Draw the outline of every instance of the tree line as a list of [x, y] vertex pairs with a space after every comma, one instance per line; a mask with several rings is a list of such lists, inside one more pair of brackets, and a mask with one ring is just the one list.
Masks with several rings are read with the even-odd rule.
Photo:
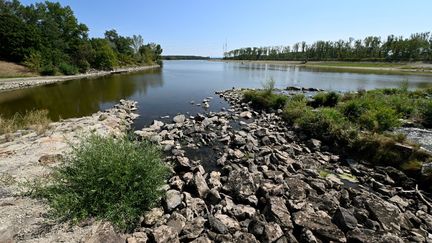
[[68, 75], [86, 72], [91, 69], [104, 70], [111, 70], [116, 67], [160, 63], [162, 50], [159, 44], [151, 43], [145, 44], [142, 35], [120, 36], [115, 29], [106, 31], [104, 38], [89, 38], [88, 34], [89, 30], [85, 24], [79, 23], [72, 10], [69, 6], [62, 6], [58, 3], [49, 2], [37, 3], [26, 6], [22, 4], [17, 0], [0, 0], [0, 59], [23, 64], [31, 69], [44, 75], [64, 74]]
[[256, 47], [249, 47], [232, 50], [224, 53], [224, 59], [253, 60], [282, 60], [305, 61], [385, 61], [389, 62], [410, 61], [421, 61], [428, 62], [432, 61], [432, 36], [430, 32], [412, 34], [408, 39], [401, 36], [389, 35], [384, 41], [381, 37], [371, 36], [362, 39], [349, 38], [348, 40], [330, 41], [319, 41], [309, 44], [303, 41], [290, 46]]

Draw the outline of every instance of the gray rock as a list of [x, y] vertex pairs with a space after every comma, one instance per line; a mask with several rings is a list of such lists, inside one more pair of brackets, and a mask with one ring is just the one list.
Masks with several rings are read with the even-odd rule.
[[147, 243], [148, 239], [148, 237], [146, 233], [144, 232], [136, 232], [132, 234], [132, 236], [127, 238], [127, 243]]
[[179, 235], [185, 226], [186, 224], [186, 219], [183, 215], [179, 214], [181, 213], [173, 212], [170, 217], [167, 223], [167, 225], [175, 229], [176, 230]]
[[241, 220], [254, 217], [256, 214], [256, 209], [250, 206], [239, 204], [235, 204], [232, 208], [232, 210], [231, 211], [233, 216], [240, 220]]
[[255, 194], [257, 187], [250, 173], [246, 170], [234, 170], [229, 173], [228, 180], [226, 184], [227, 190], [232, 192], [235, 196], [241, 200], [245, 200], [248, 197]]
[[175, 243], [180, 242], [178, 236], [177, 231], [173, 228], [169, 226], [165, 225], [162, 225], [152, 230], [152, 238], [155, 243]]
[[174, 117], [173, 120], [175, 123], [180, 124], [184, 123], [186, 118], [185, 115], [178, 115]]
[[204, 229], [204, 225], [206, 221], [203, 217], [197, 217], [190, 221], [186, 222], [186, 224], [183, 229], [181, 235], [181, 239], [183, 242], [185, 238], [186, 239], [189, 241], [192, 240], [196, 238], [202, 233]]
[[285, 200], [283, 198], [279, 197], [271, 197], [267, 200], [266, 204], [266, 208], [265, 206], [264, 212], [266, 216], [270, 221], [274, 221], [278, 223], [280, 225], [285, 228], [292, 229], [293, 227], [291, 219], [291, 216], [289, 211], [285, 204], [286, 204]]
[[[84, 242], [89, 243], [97, 243], [101, 242], [114, 243], [124, 243], [124, 239], [118, 234], [115, 232], [114, 228], [111, 223], [107, 222], [101, 222], [93, 231], [86, 236]], [[15, 241], [10, 241], [13, 242]]]
[[232, 218], [227, 215], [223, 214], [216, 214], [214, 217], [220, 221], [230, 232], [235, 232], [241, 229], [240, 225], [236, 220]]
[[233, 242], [236, 243], [259, 243], [259, 242], [255, 237], [253, 234], [242, 232], [239, 231], [234, 234]]
[[314, 233], [314, 235], [319, 237], [327, 241], [346, 242], [346, 239], [344, 234], [337, 226], [332, 223], [330, 216], [326, 213], [322, 211], [314, 212], [301, 211], [293, 214], [293, 220], [296, 225], [310, 230]]
[[391, 231], [389, 230], [400, 231], [400, 226], [403, 220], [401, 213], [398, 207], [388, 202], [376, 197], [371, 197], [366, 200], [366, 205], [372, 216], [375, 219], [380, 223], [384, 230]]
[[241, 112], [240, 115], [241, 118], [250, 119], [252, 118], [252, 113], [249, 111], [243, 111], [245, 112]]
[[337, 211], [335, 213], [333, 217], [333, 219], [334, 223], [340, 227], [340, 228], [346, 232], [354, 229], [357, 227], [357, 221], [353, 214], [345, 208], [339, 207]]
[[197, 173], [194, 174], [193, 183], [194, 186], [196, 191], [199, 196], [199, 197], [204, 198], [206, 197], [210, 189], [209, 188], [202, 174], [197, 172]]
[[161, 220], [163, 215], [164, 215], [164, 210], [161, 208], [154, 208], [144, 213], [144, 217], [143, 224], [147, 226], [151, 226], [155, 224]]
[[228, 232], [228, 228], [218, 219], [212, 215], [209, 215], [208, 218], [208, 220], [210, 228], [211, 229], [217, 233], [222, 234], [226, 234]]
[[182, 195], [179, 191], [175, 190], [168, 190], [166, 193], [164, 203], [165, 210], [168, 212], [171, 212], [180, 205], [181, 205], [182, 201]]

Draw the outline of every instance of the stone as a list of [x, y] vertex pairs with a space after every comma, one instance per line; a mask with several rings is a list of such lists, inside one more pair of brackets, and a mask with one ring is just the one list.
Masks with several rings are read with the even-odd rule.
[[285, 228], [292, 229], [293, 227], [291, 219], [291, 215], [286, 205], [285, 199], [284, 199], [280, 197], [271, 197], [266, 201], [266, 206], [264, 210], [264, 213], [269, 220], [277, 222], [279, 225]]
[[212, 242], [209, 238], [202, 236], [190, 242], [193, 243], [210, 243]]
[[230, 232], [235, 232], [241, 229], [240, 225], [236, 220], [232, 218], [227, 215], [223, 214], [216, 214], [214, 217], [220, 221]]
[[212, 215], [209, 215], [208, 218], [209, 225], [211, 230], [215, 231], [217, 233], [221, 234], [225, 234], [229, 231], [228, 230], [227, 226], [221, 222], [222, 221]]
[[39, 158], [38, 162], [43, 165], [48, 165], [57, 163], [62, 161], [63, 160], [63, 156], [60, 154], [50, 154], [48, 155], [44, 155]]
[[147, 243], [148, 239], [148, 237], [146, 233], [144, 232], [136, 232], [132, 234], [132, 236], [127, 238], [127, 243]]
[[155, 243], [178, 243], [180, 242], [178, 236], [177, 231], [173, 228], [169, 226], [165, 225], [162, 225], [152, 230], [152, 238]]
[[219, 193], [216, 189], [211, 189], [207, 195], [208, 202], [210, 202], [210, 204], [214, 205], [218, 204], [221, 200], [222, 199]]
[[270, 222], [265, 225], [264, 230], [263, 241], [266, 242], [274, 242], [283, 236], [283, 232], [281, 228], [278, 224], [274, 222]]
[[388, 231], [392, 230], [396, 231], [400, 231], [400, 225], [402, 220], [401, 217], [401, 213], [398, 207], [388, 202], [376, 197], [370, 197], [366, 199], [366, 207], [370, 212], [372, 217], [378, 221], [384, 230]]
[[232, 210], [231, 211], [233, 216], [240, 220], [244, 220], [245, 219], [254, 217], [256, 214], [256, 209], [250, 206], [241, 204], [235, 204], [232, 208]]
[[234, 170], [229, 173], [228, 180], [226, 184], [227, 190], [232, 192], [235, 196], [241, 200], [245, 200], [248, 196], [254, 195], [257, 189], [257, 187], [250, 173], [246, 170]]
[[193, 184], [197, 193], [197, 195], [201, 198], [205, 198], [210, 190], [202, 174], [200, 173], [195, 173], [194, 176], [193, 180]]
[[204, 229], [204, 225], [206, 221], [203, 217], [196, 217], [191, 221], [187, 221], [186, 224], [183, 229], [181, 235], [181, 239], [183, 242], [185, 238], [186, 239], [189, 241], [192, 240], [196, 238], [202, 233]]
[[335, 224], [339, 226], [339, 228], [340, 228], [346, 232], [354, 229], [357, 227], [357, 220], [351, 212], [344, 208], [340, 207], [339, 207], [335, 213], [333, 217], [333, 220]]
[[175, 170], [178, 172], [186, 171], [190, 171], [191, 170], [191, 166], [190, 161], [187, 157], [184, 157], [180, 156], [176, 158], [177, 164], [176, 162]]
[[204, 200], [200, 198], [192, 197], [189, 193], [185, 192], [184, 193], [184, 198], [187, 208], [191, 211], [194, 216], [195, 217], [207, 215], [208, 209]]
[[402, 210], [405, 210], [406, 207], [408, 207], [409, 203], [397, 195], [394, 196], [389, 199], [389, 201], [394, 203], [399, 206]]
[[240, 115], [241, 118], [250, 119], [252, 118], [252, 113], [249, 111], [243, 111], [245, 112], [241, 112]]
[[85, 238], [84, 242], [87, 243], [98, 243], [102, 242], [111, 243], [124, 243], [124, 239], [119, 235], [116, 233], [112, 224], [108, 222], [101, 222], [98, 226], [93, 229]]
[[178, 124], [182, 124], [184, 123], [186, 118], [185, 115], [178, 115], [174, 117], [173, 116], [173, 121]]
[[220, 189], [222, 186], [222, 182], [221, 184], [220, 179], [221, 173], [217, 171], [212, 171], [210, 174], [209, 183], [210, 187], [216, 189]]
[[333, 224], [331, 218], [328, 214], [323, 211], [314, 212], [300, 211], [293, 214], [293, 220], [296, 225], [310, 230], [314, 233], [314, 235], [327, 241], [346, 242], [346, 239], [344, 234], [337, 226]]
[[177, 231], [177, 232], [179, 235], [185, 226], [186, 224], [186, 219], [183, 215], [179, 214], [181, 213], [173, 212], [168, 220], [167, 225], [173, 228]]
[[171, 212], [176, 208], [181, 205], [182, 201], [182, 197], [183, 199], [181, 192], [176, 190], [168, 190], [165, 195], [164, 205], [165, 209], [167, 212]]
[[154, 208], [144, 213], [144, 217], [143, 224], [147, 226], [151, 226], [155, 224], [162, 219], [162, 218], [164, 214], [164, 210], [161, 208]]
[[257, 240], [253, 234], [249, 233], [241, 232], [239, 231], [235, 233], [234, 236], [233, 242], [236, 243], [259, 243], [259, 241]]

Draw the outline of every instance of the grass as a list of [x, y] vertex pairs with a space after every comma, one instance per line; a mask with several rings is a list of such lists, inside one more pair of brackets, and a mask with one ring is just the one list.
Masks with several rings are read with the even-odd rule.
[[91, 217], [111, 221], [119, 230], [130, 230], [135, 228], [142, 213], [156, 204], [162, 193], [160, 189], [169, 173], [167, 167], [162, 163], [161, 152], [157, 146], [145, 141], [141, 142], [133, 141], [126, 138], [117, 139], [100, 137], [92, 135], [73, 148], [71, 154], [67, 156], [63, 165], [56, 169], [49, 181], [35, 185], [32, 195], [46, 199], [51, 207], [53, 216], [61, 220], [70, 220], [75, 223]]
[[11, 62], [1, 61], [0, 59], [0, 79], [3, 78], [12, 78], [27, 77], [36, 76], [38, 75], [34, 73], [26, 67], [22, 65], [16, 64]]
[[[312, 99], [308, 100], [302, 95], [280, 98], [284, 95], [254, 91], [245, 93], [245, 99], [261, 106], [271, 105], [266, 108], [274, 108], [272, 105], [275, 98], [286, 101], [282, 116], [289, 124], [293, 125], [308, 136], [322, 140], [339, 152], [346, 153], [360, 159], [364, 159], [375, 164], [394, 166], [408, 173], [414, 174], [420, 171], [422, 163], [430, 161], [432, 158], [419, 149], [419, 147], [406, 141], [404, 136], [396, 135], [390, 131], [401, 126], [404, 120], [412, 121], [419, 126], [432, 128], [432, 89], [409, 91], [404, 84], [400, 89], [382, 89], [349, 93], [341, 95], [334, 92], [322, 92], [315, 95]], [[408, 150], [401, 148], [400, 143], [412, 148]]]
[[379, 67], [390, 68], [399, 68], [404, 66], [407, 64], [399, 63], [394, 63], [374, 62], [310, 62], [312, 63], [307, 63], [307, 65], [316, 66], [322, 66], [341, 67], [366, 67], [364, 68], [374, 67], [381, 68]]
[[35, 110], [31, 111], [28, 111], [23, 114], [17, 113], [11, 118], [4, 118], [0, 116], [0, 134], [4, 134], [14, 132], [18, 130], [26, 129], [30, 129], [34, 130], [39, 133], [44, 132], [48, 127], [51, 121], [48, 116], [48, 110]]
[[244, 102], [250, 102], [254, 108], [261, 109], [278, 109], [283, 108], [289, 98], [286, 95], [274, 94], [274, 89], [275, 81], [272, 79], [270, 79], [261, 85], [263, 85], [263, 90], [260, 91], [256, 90], [249, 90], [244, 93]]

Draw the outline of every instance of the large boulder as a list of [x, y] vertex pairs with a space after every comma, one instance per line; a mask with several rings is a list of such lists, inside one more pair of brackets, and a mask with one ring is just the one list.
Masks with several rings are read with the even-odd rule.
[[277, 222], [278, 224], [284, 228], [292, 229], [293, 225], [291, 219], [291, 215], [286, 205], [285, 199], [281, 197], [271, 197], [267, 200], [264, 212], [268, 220]]
[[234, 170], [229, 173], [228, 180], [225, 186], [227, 191], [229, 191], [236, 197], [240, 200], [245, 201], [249, 196], [254, 195], [257, 189], [257, 185], [255, 183], [251, 174], [246, 170]]
[[346, 242], [346, 239], [344, 234], [336, 225], [332, 223], [332, 219], [328, 214], [323, 211], [314, 212], [300, 211], [293, 214], [293, 221], [297, 226], [311, 230], [314, 234], [316, 236], [325, 241]]
[[381, 199], [377, 197], [370, 197], [365, 200], [366, 206], [370, 213], [372, 218], [378, 221], [383, 229], [387, 231], [391, 231], [398, 232], [401, 230], [401, 226], [407, 227], [407, 223], [405, 218], [403, 216], [398, 207], [393, 204]]
[[164, 205], [165, 209], [167, 212], [171, 212], [180, 205], [181, 205], [183, 196], [182, 195], [180, 191], [174, 190], [168, 190], [166, 193], [164, 201]]
[[181, 235], [181, 239], [182, 241], [186, 240], [189, 241], [195, 239], [202, 233], [204, 229], [204, 225], [206, 221], [203, 217], [197, 217], [190, 221], [186, 222], [186, 224], [183, 229]]
[[193, 183], [194, 188], [196, 191], [197, 195], [201, 198], [205, 198], [210, 190], [202, 174], [198, 172], [194, 174]]
[[152, 230], [152, 240], [156, 243], [175, 243], [180, 242], [178, 236], [177, 231], [173, 228], [169, 226], [165, 225], [162, 225]]
[[357, 227], [357, 220], [351, 212], [344, 208], [341, 207], [337, 209], [337, 210], [333, 217], [333, 221], [343, 230], [346, 232], [354, 229]]

